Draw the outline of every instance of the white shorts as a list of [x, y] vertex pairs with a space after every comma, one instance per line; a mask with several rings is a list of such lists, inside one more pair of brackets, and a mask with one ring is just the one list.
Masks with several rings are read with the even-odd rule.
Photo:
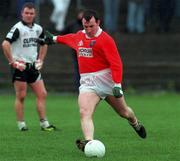
[[112, 75], [110, 69], [105, 69], [97, 72], [81, 74], [80, 84], [79, 91], [81, 93], [89, 92], [93, 92], [97, 94], [101, 99], [105, 99], [108, 95], [113, 95], [112, 91], [114, 84], [113, 80], [112, 79]]

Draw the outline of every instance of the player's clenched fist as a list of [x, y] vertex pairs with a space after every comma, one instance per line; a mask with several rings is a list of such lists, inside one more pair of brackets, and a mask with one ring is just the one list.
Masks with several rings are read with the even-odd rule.
[[41, 69], [43, 65], [43, 61], [39, 59], [35, 61], [35, 67], [38, 71], [39, 70]]
[[26, 65], [25, 62], [21, 61], [14, 61], [11, 63], [9, 64], [14, 68], [18, 69], [18, 70], [22, 71], [26, 69]]
[[121, 84], [115, 84], [113, 88], [113, 93], [114, 97], [118, 98], [122, 97], [123, 93], [121, 86]]
[[48, 45], [56, 44], [55, 43], [53, 39], [54, 35], [50, 33], [50, 32], [46, 30], [45, 33], [46, 38], [45, 39], [45, 43]]

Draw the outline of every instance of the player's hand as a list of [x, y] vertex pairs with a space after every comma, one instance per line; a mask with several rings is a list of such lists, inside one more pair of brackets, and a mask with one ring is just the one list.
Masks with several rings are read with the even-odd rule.
[[48, 45], [56, 44], [55, 43], [53, 39], [54, 35], [50, 33], [50, 32], [46, 30], [45, 33], [45, 43]]
[[35, 61], [35, 67], [38, 71], [39, 70], [41, 69], [43, 65], [43, 61], [39, 59]]
[[46, 37], [48, 37], [48, 38], [53, 40], [54, 35], [47, 30], [45, 32]]
[[25, 62], [21, 61], [14, 61], [11, 63], [9, 64], [14, 68], [19, 69], [17, 70], [24, 71], [26, 69], [26, 65]]
[[114, 97], [119, 98], [123, 96], [123, 92], [121, 86], [121, 84], [115, 84], [113, 88], [113, 93]]

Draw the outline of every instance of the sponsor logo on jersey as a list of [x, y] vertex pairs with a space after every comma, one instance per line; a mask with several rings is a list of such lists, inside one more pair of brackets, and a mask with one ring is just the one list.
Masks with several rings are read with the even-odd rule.
[[83, 40], [79, 41], [78, 46], [83, 46], [83, 41], [81, 41]]
[[23, 47], [32, 47], [32, 46], [36, 47], [37, 45], [37, 38], [24, 38], [23, 41]]
[[93, 52], [92, 48], [82, 48], [82, 47], [78, 49], [78, 56], [81, 57], [88, 57], [89, 58], [93, 57]]

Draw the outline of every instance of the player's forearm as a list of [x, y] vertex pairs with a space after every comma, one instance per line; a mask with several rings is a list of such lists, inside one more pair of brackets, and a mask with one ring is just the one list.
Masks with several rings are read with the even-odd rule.
[[118, 84], [122, 82], [122, 70], [113, 71], [112, 69], [112, 78], [115, 84]]
[[11, 53], [11, 46], [9, 42], [5, 40], [4, 42], [3, 40], [2, 46], [4, 54], [7, 59], [10, 65], [13, 61], [14, 61]]
[[74, 34], [70, 33], [72, 34], [68, 34], [61, 36], [62, 35], [54, 36], [53, 38], [54, 42], [66, 45], [74, 49], [75, 49], [76, 43], [75, 42], [76, 38], [75, 35], [77, 34]]
[[122, 82], [123, 68], [122, 62], [120, 58], [119, 60], [117, 56], [116, 60], [111, 61], [110, 63], [111, 67], [109, 68], [111, 68], [113, 81], [116, 83], [121, 83]]
[[44, 46], [41, 46], [39, 50], [39, 54], [38, 59], [41, 59], [39, 60], [44, 61], [44, 59], [46, 55], [48, 47], [47, 45], [42, 45]]

